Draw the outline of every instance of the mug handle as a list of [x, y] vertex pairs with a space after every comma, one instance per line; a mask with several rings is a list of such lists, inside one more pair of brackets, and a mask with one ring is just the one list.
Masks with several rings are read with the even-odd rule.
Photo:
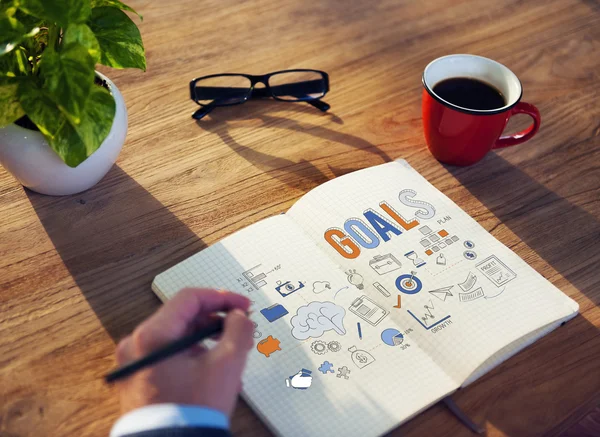
[[539, 110], [534, 105], [524, 102], [520, 102], [512, 108], [510, 116], [517, 114], [526, 114], [533, 118], [533, 122], [529, 127], [522, 131], [509, 135], [500, 137], [492, 148], [495, 149], [517, 145], [527, 141], [535, 135], [539, 129], [541, 122], [541, 118]]

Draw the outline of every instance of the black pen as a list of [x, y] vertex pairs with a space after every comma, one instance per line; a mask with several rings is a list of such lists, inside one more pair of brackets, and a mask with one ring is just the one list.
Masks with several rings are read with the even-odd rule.
[[149, 366], [172, 356], [187, 349], [203, 340], [222, 332], [224, 323], [222, 318], [208, 326], [171, 343], [155, 351], [140, 359], [119, 368], [107, 374], [104, 378], [106, 383], [111, 383], [129, 376], [141, 369]]

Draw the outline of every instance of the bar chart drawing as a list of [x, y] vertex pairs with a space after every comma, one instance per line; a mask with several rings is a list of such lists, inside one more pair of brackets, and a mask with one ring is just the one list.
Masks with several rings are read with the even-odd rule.
[[263, 271], [255, 272], [262, 265], [260, 264], [249, 269], [242, 273], [242, 274], [247, 281], [258, 290], [267, 284], [265, 279], [267, 275]]

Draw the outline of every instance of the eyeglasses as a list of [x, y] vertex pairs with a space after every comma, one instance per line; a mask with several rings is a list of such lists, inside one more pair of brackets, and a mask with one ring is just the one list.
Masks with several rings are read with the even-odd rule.
[[[271, 97], [277, 100], [289, 102], [306, 102], [324, 112], [330, 109], [330, 105], [320, 100], [329, 90], [329, 81], [328, 74], [322, 71], [306, 69], [284, 70], [259, 76], [227, 73], [207, 76], [193, 79], [190, 83], [190, 98], [202, 107], [191, 116], [198, 121], [211, 112], [215, 107], [235, 105], [244, 103], [251, 98], [266, 98]], [[257, 83], [262, 83], [265, 88], [254, 88]]]

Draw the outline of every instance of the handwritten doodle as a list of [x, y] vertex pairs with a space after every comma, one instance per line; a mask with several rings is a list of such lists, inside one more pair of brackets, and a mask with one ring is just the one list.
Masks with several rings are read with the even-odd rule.
[[384, 309], [375, 302], [366, 296], [362, 295], [354, 300], [350, 306], [349, 310], [372, 325], [375, 326], [385, 318], [389, 312]]
[[498, 293], [492, 296], [486, 295], [483, 297], [486, 299], [492, 299], [497, 297], [502, 294], [505, 290], [506, 287], [503, 287]]
[[341, 349], [341, 344], [337, 341], [331, 341], [327, 344], [327, 348], [332, 352], [339, 352]]
[[317, 281], [313, 283], [313, 292], [317, 294], [322, 293], [323, 291], [331, 289], [331, 284], [327, 281]]
[[430, 294], [435, 297], [445, 302], [447, 297], [452, 297], [453, 295], [450, 291], [453, 287], [453, 285], [445, 287], [429, 291]]
[[477, 277], [471, 272], [469, 272], [466, 279], [463, 283], [458, 284], [461, 289], [466, 292], [470, 290], [475, 284], [477, 280]]
[[363, 282], [364, 280], [363, 276], [358, 273], [355, 269], [351, 269], [346, 272], [347, 276], [348, 282], [353, 285], [360, 290], [363, 290], [364, 288]]
[[326, 374], [329, 372], [331, 373], [335, 373], [335, 371], [333, 369], [333, 364], [328, 361], [324, 361], [318, 369], [321, 373]]
[[[449, 232], [444, 229], [442, 229], [434, 233], [429, 229], [430, 232], [423, 237], [420, 241], [420, 244], [426, 249], [425, 252], [426, 255], [430, 256], [451, 245], [455, 243], [459, 239], [456, 235], [450, 236]], [[439, 254], [438, 261], [445, 258], [443, 254]], [[438, 262], [438, 264], [445, 264], [444, 262]]]
[[460, 302], [469, 302], [477, 299], [484, 296], [484, 294], [483, 289], [480, 287], [468, 293], [460, 293], [458, 294]]
[[475, 251], [471, 250], [467, 250], [463, 252], [463, 256], [467, 259], [470, 260], [474, 260], [477, 258], [477, 254]]
[[369, 352], [359, 349], [355, 346], [351, 346], [348, 350], [351, 354], [352, 360], [356, 366], [360, 369], [364, 368], [376, 360]]
[[382, 285], [378, 282], [374, 282], [373, 285], [375, 289], [376, 289], [382, 294], [386, 297], [390, 297], [391, 295], [389, 291]]
[[[345, 221], [342, 229], [338, 227], [331, 227], [326, 230], [323, 236], [326, 242], [343, 257], [349, 259], [355, 259], [361, 254], [361, 248], [370, 249], [378, 247], [380, 243], [389, 241], [393, 235], [397, 236], [419, 225], [419, 219], [406, 220], [390, 205], [383, 200], [379, 205], [388, 217], [384, 216], [370, 208], [365, 210], [363, 214], [369, 225], [359, 218], [353, 217]], [[430, 214], [433, 209], [426, 209], [427, 202], [411, 201], [413, 207], [421, 208], [416, 215]], [[408, 193], [404, 198], [408, 199], [412, 196]], [[414, 206], [418, 202], [420, 206]]]
[[277, 351], [281, 351], [280, 345], [280, 341], [271, 335], [264, 339], [257, 344], [257, 350], [266, 357], [269, 358], [271, 354]]
[[326, 353], [327, 351], [327, 343], [321, 340], [315, 340], [311, 345], [311, 350], [316, 354], [321, 355]]
[[243, 272], [242, 275], [247, 281], [253, 287], [257, 290], [268, 284], [265, 279], [267, 275], [261, 271], [257, 273], [255, 270], [262, 266], [259, 264]]
[[476, 265], [476, 268], [497, 287], [499, 287], [511, 281], [517, 277], [517, 275], [494, 255], [492, 255]]
[[400, 332], [400, 331], [394, 328], [389, 328], [384, 330], [381, 334], [381, 338], [384, 343], [389, 346], [398, 346], [402, 344], [404, 340], [404, 336]]
[[311, 345], [311, 349], [313, 353], [320, 355], [324, 354], [328, 351], [335, 352], [339, 352], [341, 349], [341, 344], [337, 341], [331, 341], [327, 343], [321, 340], [315, 340]]
[[348, 376], [351, 372], [348, 368], [347, 366], [342, 366], [344, 367], [338, 368], [339, 373], [336, 376], [339, 378], [345, 378], [346, 380], [349, 379], [349, 376]]
[[260, 310], [260, 312], [269, 322], [273, 322], [284, 316], [288, 314], [287, 309], [280, 304], [274, 304], [269, 307]]
[[437, 223], [441, 225], [442, 224], [451, 220], [451, 216], [447, 215], [445, 217], [441, 217], [443, 218], [437, 220]]
[[349, 286], [347, 286], [340, 288], [334, 295], [334, 300], [335, 300], [339, 292], [340, 292], [349, 288]]
[[445, 257], [444, 254], [440, 253], [436, 259], [436, 264], [441, 265], [446, 265], [447, 262]]
[[369, 265], [377, 274], [382, 275], [397, 270], [401, 268], [401, 263], [391, 254], [384, 255], [376, 255], [369, 261]]
[[253, 338], [259, 338], [263, 335], [262, 334], [257, 328], [258, 328], [258, 324], [255, 322], [253, 322]]
[[475, 248], [475, 244], [470, 240], [465, 240], [463, 243], [464, 247], [468, 249], [473, 249]]
[[401, 203], [409, 207], [419, 209], [415, 212], [415, 216], [420, 219], [430, 219], [434, 217], [436, 212], [435, 208], [430, 203], [423, 201], [418, 200], [414, 200], [414, 198], [417, 194], [415, 190], [409, 189], [405, 189], [400, 192], [398, 197]]
[[304, 390], [310, 387], [312, 383], [312, 372], [303, 368], [295, 374], [291, 376], [285, 380], [286, 386], [289, 388], [300, 389]]
[[425, 265], [426, 263], [423, 259], [419, 258], [415, 251], [411, 251], [403, 255], [413, 262], [414, 266], [418, 268]]
[[282, 283], [282, 281], [277, 281], [277, 285], [276, 285], [275, 289], [281, 296], [285, 297], [303, 288], [304, 288], [304, 282], [298, 281], [297, 287], [293, 282], [289, 281]]
[[345, 335], [346, 332], [343, 324], [343, 320], [345, 315], [345, 309], [331, 302], [315, 302], [299, 307], [296, 314], [291, 320], [292, 330], [291, 332], [292, 336], [299, 340], [305, 340], [309, 338], [317, 338], [323, 335], [326, 331], [333, 330], [339, 335]]
[[432, 301], [430, 299], [429, 305], [424, 305], [425, 312], [423, 316], [420, 318], [425, 322], [427, 322], [428, 319], [434, 319], [435, 317], [431, 311], [435, 309]]
[[412, 271], [410, 275], [407, 274], [401, 275], [396, 279], [395, 283], [398, 290], [406, 294], [415, 294], [419, 292], [422, 288], [422, 283], [419, 278], [414, 275], [418, 272]]
[[423, 316], [420, 318], [415, 315], [412, 311], [408, 310], [407, 311], [424, 329], [429, 330], [439, 324], [450, 318], [450, 314], [436, 321], [430, 325], [426, 323], [429, 319], [433, 321], [436, 318], [432, 310], [436, 310], [431, 299], [428, 304], [424, 305], [424, 309]]

